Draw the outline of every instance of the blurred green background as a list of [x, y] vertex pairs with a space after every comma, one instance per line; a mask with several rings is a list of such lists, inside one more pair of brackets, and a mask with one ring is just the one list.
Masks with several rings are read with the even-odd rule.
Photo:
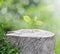
[[60, 7], [60, 1], [58, 0], [0, 0], [0, 25], [2, 23], [5, 30], [8, 31], [21, 29], [25, 29], [32, 28], [28, 25], [30, 24], [28, 24], [23, 20], [23, 16], [30, 16], [31, 18], [35, 18], [33, 17], [37, 16], [39, 20], [43, 21], [43, 25], [35, 27], [37, 28], [35, 29], [41, 29], [50, 31], [54, 33], [55, 33], [56, 44], [55, 45], [55, 50], [56, 54], [60, 54], [60, 21], [59, 17], [60, 19], [59, 13], [60, 15], [60, 10], [59, 5]]

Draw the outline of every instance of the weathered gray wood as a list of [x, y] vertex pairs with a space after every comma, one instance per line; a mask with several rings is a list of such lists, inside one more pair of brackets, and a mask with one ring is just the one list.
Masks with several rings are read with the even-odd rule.
[[8, 34], [7, 35], [12, 43], [15, 43], [17, 47], [21, 47], [21, 53], [19, 54], [54, 54], [54, 34], [50, 32], [42, 30], [34, 30], [32, 34], [32, 31], [29, 29], [26, 29], [22, 30], [14, 31], [14, 33]]

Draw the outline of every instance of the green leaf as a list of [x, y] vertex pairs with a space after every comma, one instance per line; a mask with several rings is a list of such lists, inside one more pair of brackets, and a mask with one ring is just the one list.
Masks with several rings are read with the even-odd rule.
[[38, 25], [42, 25], [44, 23], [42, 21], [38, 20], [34, 22], [36, 23], [34, 24]]
[[0, 0], [0, 4], [2, 1], [4, 0]]
[[32, 20], [29, 16], [25, 16], [23, 17], [26, 22], [30, 24], [32, 24]]
[[39, 21], [35, 15], [34, 22], [36, 25], [42, 25], [43, 23], [40, 19]]
[[35, 15], [34, 21], [37, 21], [37, 17]]

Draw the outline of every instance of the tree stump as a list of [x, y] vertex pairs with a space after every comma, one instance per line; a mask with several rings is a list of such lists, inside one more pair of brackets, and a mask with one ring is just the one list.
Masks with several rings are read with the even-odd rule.
[[32, 33], [32, 30], [30, 29], [20, 29], [22, 30], [14, 31], [12, 32], [14, 33], [10, 33], [6, 35], [8, 36], [10, 41], [13, 43], [15, 43], [17, 47], [21, 47], [21, 53], [19, 54], [54, 54], [54, 43], [55, 45], [54, 40], [54, 34], [50, 32], [38, 29], [34, 29]]

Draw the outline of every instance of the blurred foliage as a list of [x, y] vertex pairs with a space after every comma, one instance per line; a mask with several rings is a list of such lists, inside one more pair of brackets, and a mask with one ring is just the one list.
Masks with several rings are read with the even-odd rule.
[[[40, 26], [36, 28], [41, 28], [41, 29], [45, 29], [45, 27], [47, 27], [47, 25], [49, 26], [52, 23], [52, 20], [51, 20], [52, 19], [52, 11], [48, 9], [48, 5], [47, 5], [42, 2], [42, 0], [0, 0], [0, 18], [2, 18], [2, 20], [4, 20], [3, 22], [5, 23], [6, 21], [7, 25], [4, 26], [10, 30], [20, 29], [23, 28], [24, 29], [24, 28], [30, 28], [30, 26], [26, 23], [23, 21], [23, 16], [27, 15], [30, 16], [31, 18], [34, 18], [35, 15], [38, 18], [44, 22], [44, 25], [43, 26]], [[27, 26], [25, 26], [26, 24]], [[5, 19], [5, 20], [4, 19]], [[49, 19], [49, 20], [48, 19]], [[10, 22], [11, 21], [11, 22]]]
[[15, 45], [15, 44], [10, 43], [9, 39], [6, 37], [6, 32], [4, 26], [3, 28], [4, 24], [0, 23], [0, 54], [20, 54], [20, 48], [17, 48]]
[[[27, 29], [32, 27], [34, 27], [36, 29], [42, 29], [51, 31], [55, 33], [56, 34], [60, 33], [59, 32], [60, 24], [58, 23], [60, 23], [59, 19], [57, 20], [56, 18], [56, 20], [52, 17], [53, 13], [51, 9], [50, 10], [49, 5], [43, 2], [45, 0], [0, 0], [0, 25], [1, 23], [4, 25], [2, 25], [5, 31], [6, 32], [12, 30], [23, 29]], [[23, 16], [27, 16], [26, 15], [31, 17], [32, 19], [36, 16], [39, 20], [43, 21], [43, 25], [35, 27], [36, 26], [32, 26], [30, 27], [29, 24], [28, 24], [23, 20]], [[56, 40], [56, 48], [55, 46], [56, 50], [55, 49], [56, 53], [56, 54], [60, 54], [60, 53], [59, 50], [60, 52], [59, 48], [60, 49], [59, 45], [60, 45], [57, 37]], [[59, 37], [60, 35], [60, 34], [58, 35]], [[1, 28], [0, 30], [1, 32]], [[57, 21], [58, 21], [58, 22], [57, 23]]]

